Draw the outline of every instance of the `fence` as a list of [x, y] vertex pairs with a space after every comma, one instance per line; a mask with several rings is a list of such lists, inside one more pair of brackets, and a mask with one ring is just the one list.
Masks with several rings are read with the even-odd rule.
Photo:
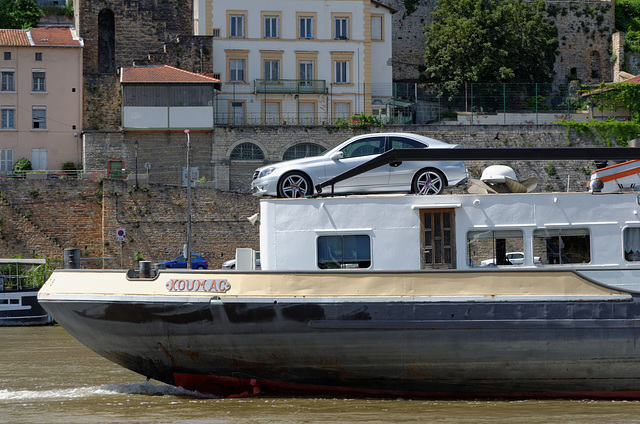
[[[281, 93], [275, 93], [273, 89], [260, 91], [262, 84], [257, 84], [253, 93], [233, 92], [231, 97], [218, 95], [215, 119], [216, 125], [278, 125], [289, 124], [312, 125], [329, 125], [339, 118], [346, 118], [363, 111], [365, 99], [370, 99], [372, 114], [378, 116], [386, 124], [428, 124], [432, 123], [461, 125], [488, 124], [542, 124], [568, 119], [585, 120], [587, 116], [587, 103], [580, 94], [578, 84], [574, 82], [565, 84], [544, 84], [468, 83], [456, 90], [447, 90], [443, 85], [427, 83], [355, 84], [347, 89], [339, 85], [329, 84], [324, 94], [303, 98], [302, 93], [286, 96]], [[225, 110], [226, 101], [241, 108], [233, 112]], [[267, 104], [276, 105], [276, 110], [268, 109]]]

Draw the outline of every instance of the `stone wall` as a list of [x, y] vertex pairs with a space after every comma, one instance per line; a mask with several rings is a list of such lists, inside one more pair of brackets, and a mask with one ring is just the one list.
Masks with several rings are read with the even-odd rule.
[[99, 12], [105, 9], [114, 12], [115, 28], [115, 68], [131, 66], [134, 60], [162, 47], [164, 43], [174, 40], [179, 34], [192, 34], [192, 8], [191, 3], [185, 0], [167, 0], [160, 2], [153, 0], [141, 0], [137, 1], [129, 0], [116, 1], [112, 0], [94, 0], [79, 2], [79, 35], [85, 40], [84, 57], [84, 74], [98, 73], [98, 41], [99, 35], [98, 20]]
[[[64, 248], [80, 248], [83, 267], [102, 267], [102, 257], [106, 268], [118, 268], [121, 255], [121, 244], [116, 237], [116, 228], [125, 228], [126, 237], [122, 244], [122, 258], [124, 268], [135, 266], [134, 256], [137, 251], [147, 260], [155, 262], [171, 259], [180, 254], [186, 239], [187, 204], [186, 189], [158, 184], [144, 184], [141, 190], [133, 190], [133, 181], [60, 179], [56, 180], [29, 180], [12, 179], [0, 181], [0, 248], [6, 257], [17, 254], [27, 257], [41, 257], [62, 259]], [[219, 268], [224, 261], [235, 257], [235, 248], [240, 247], [259, 248], [259, 231], [257, 226], [253, 226], [245, 219], [260, 210], [256, 197], [197, 187], [192, 191], [192, 252], [202, 254], [208, 261], [211, 268]]]
[[84, 73], [84, 87], [83, 94], [84, 98], [83, 127], [85, 131], [101, 129], [114, 129], [121, 128], [122, 119], [121, 114], [122, 106], [119, 79], [119, 75], [105, 74], [90, 74]]
[[168, 65], [172, 66], [195, 73], [202, 73], [210, 75], [213, 73], [213, 63], [212, 59], [213, 41], [213, 36], [199, 36], [179, 35], [177, 39], [164, 44], [162, 48], [156, 51], [150, 53], [144, 58], [137, 59], [133, 62], [135, 66], [157, 65]]
[[550, 18], [555, 24], [558, 29], [559, 53], [554, 66], [555, 76], [554, 83], [564, 83], [569, 75], [573, 78], [577, 78], [583, 83], [596, 83], [604, 81], [610, 82], [613, 78], [613, 67], [609, 50], [611, 36], [615, 30], [615, 9], [612, 1], [585, 1], [573, 2], [547, 2], [547, 10]]
[[[198, 168], [200, 178], [216, 189], [248, 193], [253, 171], [264, 164], [281, 161], [286, 150], [295, 144], [302, 142], [316, 144], [325, 148], [331, 147], [355, 135], [352, 131], [319, 126], [244, 126], [240, 127], [217, 127], [212, 131], [191, 132], [192, 166]], [[145, 172], [143, 164], [150, 163], [149, 182], [182, 185], [182, 172], [186, 164], [186, 137], [183, 132], [93, 132], [84, 136], [85, 170], [106, 170], [108, 158], [124, 160], [127, 175], [135, 171], [135, 154], [134, 141], [139, 140], [138, 161], [138, 173]], [[385, 127], [383, 131], [409, 131], [465, 147], [559, 147], [571, 145], [587, 146], [600, 142], [572, 134], [568, 139], [566, 128], [560, 125], [502, 125], [490, 126], [413, 125], [408, 127], [392, 126]], [[583, 188], [589, 171], [594, 169], [593, 163], [582, 163], [575, 165], [553, 164], [557, 172], [551, 176], [542, 169], [549, 164], [524, 164], [518, 174], [522, 179], [536, 174], [540, 179], [542, 189], [565, 191], [568, 177], [572, 189]], [[236, 145], [249, 142], [257, 145], [265, 155], [265, 161], [230, 161], [230, 155]], [[483, 164], [470, 164], [474, 168]], [[576, 175], [577, 168], [582, 170]]]
[[425, 40], [423, 28], [431, 24], [432, 22], [431, 14], [437, 4], [437, 0], [424, 0], [419, 3], [415, 12], [410, 15], [406, 15], [404, 6], [401, 0], [391, 0], [387, 3], [399, 11], [393, 15], [393, 43], [392, 62], [393, 68], [392, 72], [394, 82], [403, 81], [418, 81], [421, 73], [424, 68], [424, 62]]

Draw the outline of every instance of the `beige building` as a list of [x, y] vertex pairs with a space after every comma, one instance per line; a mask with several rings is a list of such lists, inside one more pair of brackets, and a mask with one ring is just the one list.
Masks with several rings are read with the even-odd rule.
[[66, 27], [39, 27], [28, 30], [0, 30], [0, 175], [11, 173], [15, 162], [22, 158], [30, 159], [34, 170], [61, 170], [64, 162], [81, 163], [82, 99], [82, 55], [83, 41], [76, 36], [74, 29]]
[[213, 36], [213, 72], [215, 77], [221, 80], [222, 88], [216, 99], [216, 125], [272, 124], [301, 124], [310, 125], [333, 122], [337, 118], [349, 119], [353, 114], [386, 115], [386, 103], [392, 98], [392, 15], [395, 10], [375, 0], [266, 0], [259, 2], [252, 0], [195, 0], [195, 27], [196, 34], [204, 34]]

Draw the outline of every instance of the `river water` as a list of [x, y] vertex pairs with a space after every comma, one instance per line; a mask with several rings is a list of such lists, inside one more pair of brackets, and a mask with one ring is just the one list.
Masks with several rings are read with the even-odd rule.
[[217, 399], [182, 390], [154, 381], [147, 382], [144, 377], [115, 365], [85, 348], [58, 326], [28, 328], [0, 327], [0, 423], [117, 423], [194, 423], [232, 424], [239, 423], [265, 424], [270, 423], [484, 423], [498, 424], [515, 423], [640, 423], [640, 401], [542, 401], [536, 400], [514, 401], [433, 401], [398, 399], [373, 399], [262, 396], [238, 399]]

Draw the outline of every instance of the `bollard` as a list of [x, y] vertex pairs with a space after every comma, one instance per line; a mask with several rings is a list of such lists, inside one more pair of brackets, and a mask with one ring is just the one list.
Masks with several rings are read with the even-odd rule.
[[151, 261], [140, 261], [139, 264], [140, 269], [139, 274], [140, 278], [150, 278], [151, 276]]
[[68, 248], [64, 250], [64, 269], [80, 269], [80, 249], [74, 248]]

